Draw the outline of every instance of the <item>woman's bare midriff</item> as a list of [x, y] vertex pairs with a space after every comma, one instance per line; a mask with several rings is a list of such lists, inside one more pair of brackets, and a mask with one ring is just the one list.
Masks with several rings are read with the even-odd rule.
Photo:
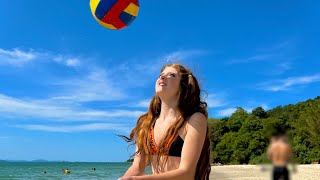
[[156, 161], [157, 161], [157, 157], [153, 155], [151, 165], [153, 174], [157, 174], [169, 171], [175, 170], [179, 168], [181, 157], [179, 157], [169, 156], [167, 162], [162, 170], [158, 168]]

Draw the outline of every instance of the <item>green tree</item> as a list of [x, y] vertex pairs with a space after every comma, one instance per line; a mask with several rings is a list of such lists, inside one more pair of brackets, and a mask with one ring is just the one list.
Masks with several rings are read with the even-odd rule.
[[260, 118], [267, 118], [268, 116], [268, 115], [262, 107], [258, 107], [252, 110], [252, 115], [258, 116]]
[[237, 109], [226, 122], [226, 126], [228, 127], [229, 131], [234, 132], [238, 132], [242, 125], [242, 124], [244, 121], [248, 116], [249, 115], [243, 108], [239, 107]]
[[211, 144], [211, 162], [220, 162], [224, 164], [235, 164], [250, 163], [254, 164], [259, 163], [268, 162], [266, 155], [266, 149], [270, 141], [271, 136], [278, 133], [286, 133], [289, 137], [290, 143], [293, 148], [294, 156], [296, 163], [309, 163], [315, 161], [320, 161], [320, 95], [319, 97], [295, 104], [291, 104], [286, 106], [279, 106], [266, 112], [263, 108], [259, 107], [255, 108], [250, 115], [242, 108], [238, 107], [236, 111], [229, 117], [221, 119], [209, 119], [209, 133]]

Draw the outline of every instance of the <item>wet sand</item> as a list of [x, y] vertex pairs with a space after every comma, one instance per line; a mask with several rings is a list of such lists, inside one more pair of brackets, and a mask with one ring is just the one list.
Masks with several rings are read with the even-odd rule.
[[[210, 177], [210, 180], [265, 180], [270, 180], [271, 178], [271, 174], [272, 166], [268, 165], [263, 165], [265, 166], [259, 165], [226, 165], [224, 166], [212, 166]], [[297, 168], [297, 172], [295, 173], [291, 173], [291, 179], [294, 180], [320, 180], [320, 165], [298, 165]]]

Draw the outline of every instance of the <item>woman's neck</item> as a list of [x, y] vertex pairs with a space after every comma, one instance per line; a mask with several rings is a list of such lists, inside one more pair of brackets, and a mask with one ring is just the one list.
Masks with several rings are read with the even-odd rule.
[[170, 120], [171, 119], [175, 119], [177, 115], [178, 111], [177, 112], [178, 99], [170, 101], [162, 100], [161, 106], [161, 110], [160, 112], [159, 119], [160, 119], [164, 121]]

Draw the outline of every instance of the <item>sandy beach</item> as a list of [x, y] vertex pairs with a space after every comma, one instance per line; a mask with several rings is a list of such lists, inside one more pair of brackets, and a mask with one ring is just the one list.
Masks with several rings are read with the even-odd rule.
[[[217, 180], [215, 179], [222, 180], [270, 180], [271, 178], [271, 173], [272, 167], [269, 165], [227, 165], [223, 166], [212, 166], [210, 177], [211, 180]], [[319, 180], [320, 178], [320, 165], [298, 165], [297, 168], [297, 172], [295, 173], [291, 173], [291, 179], [294, 180]]]

